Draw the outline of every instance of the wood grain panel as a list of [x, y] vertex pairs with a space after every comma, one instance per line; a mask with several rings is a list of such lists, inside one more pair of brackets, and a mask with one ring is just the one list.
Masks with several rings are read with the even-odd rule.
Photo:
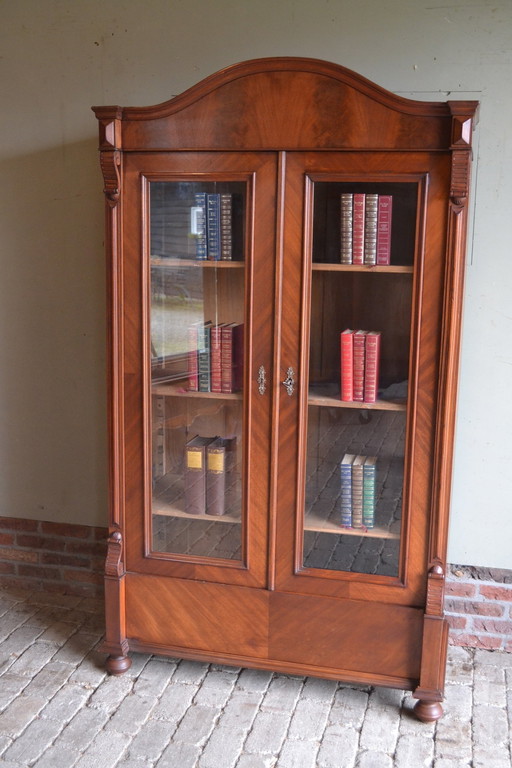
[[267, 591], [178, 579], [165, 579], [150, 576], [126, 574], [127, 636], [141, 643], [193, 648], [217, 654], [224, 653], [260, 657], [266, 657], [268, 652], [268, 595]]
[[[180, 96], [156, 107], [122, 109], [123, 149], [130, 151], [143, 145], [151, 150], [180, 149], [330, 149], [356, 146], [370, 148], [435, 148], [441, 145], [449, 146], [451, 134], [451, 113], [445, 102], [422, 103], [404, 99], [388, 92], [343, 67], [309, 59], [275, 58], [242, 63], [217, 73]], [[108, 108], [103, 108], [95, 113], [104, 119], [109, 115]], [[111, 107], [114, 116], [119, 115], [119, 107]]]
[[423, 621], [422, 610], [362, 601], [341, 600], [301, 595], [276, 593], [271, 594], [270, 605], [270, 630], [269, 653], [271, 658], [304, 664], [314, 664], [320, 667], [337, 669], [343, 678], [342, 670], [347, 670], [409, 678], [419, 678], [421, 639]]

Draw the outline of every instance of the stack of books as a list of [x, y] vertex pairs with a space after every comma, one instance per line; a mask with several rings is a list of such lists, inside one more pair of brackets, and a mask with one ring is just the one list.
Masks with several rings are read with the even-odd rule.
[[228, 491], [230, 486], [235, 463], [236, 437], [203, 437], [197, 436], [187, 442], [185, 450], [184, 492], [185, 502], [185, 513], [193, 515], [205, 514], [219, 516], [226, 514]]
[[243, 347], [244, 325], [239, 323], [223, 323], [215, 325], [210, 321], [203, 323], [196, 323], [188, 328], [188, 391], [221, 393], [228, 394], [241, 390], [243, 378]]
[[224, 260], [239, 260], [243, 258], [241, 201], [238, 196], [230, 193], [195, 193], [195, 204], [191, 212], [191, 230], [196, 239], [196, 259], [201, 260], [219, 261]]
[[359, 455], [345, 454], [340, 465], [341, 501], [341, 523], [343, 527], [372, 529], [375, 524], [375, 495], [376, 457], [370, 457]]
[[340, 264], [390, 265], [392, 209], [392, 195], [386, 195], [356, 193], [341, 193]]
[[340, 335], [341, 357], [341, 400], [347, 402], [359, 402], [372, 403], [377, 400], [380, 357], [380, 347], [381, 333], [377, 331], [354, 330], [346, 329]]

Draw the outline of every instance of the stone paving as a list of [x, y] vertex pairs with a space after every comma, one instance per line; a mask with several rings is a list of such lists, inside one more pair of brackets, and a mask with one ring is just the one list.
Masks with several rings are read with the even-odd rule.
[[104, 626], [101, 601], [62, 595], [0, 590], [0, 768], [295, 768], [511, 768], [510, 737], [512, 726], [512, 653], [450, 647], [444, 717], [436, 724], [420, 724], [411, 713], [414, 699], [402, 691], [343, 685], [335, 682], [218, 666], [134, 653], [132, 668], [122, 677], [108, 677], [103, 669], [104, 655], [97, 650]]

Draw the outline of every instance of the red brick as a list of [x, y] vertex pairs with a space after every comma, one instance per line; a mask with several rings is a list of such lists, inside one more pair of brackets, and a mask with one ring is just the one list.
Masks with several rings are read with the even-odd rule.
[[38, 563], [38, 553], [35, 551], [24, 550], [17, 548], [8, 548], [0, 547], [0, 559], [9, 560], [20, 562], [25, 562]]
[[450, 641], [453, 645], [494, 650], [500, 648], [502, 643], [502, 637], [494, 637], [490, 635], [482, 635], [482, 636], [470, 634], [452, 634], [450, 637]]
[[94, 537], [96, 541], [106, 541], [108, 537], [108, 528], [106, 527], [96, 527], [98, 528], [94, 528]]
[[[0, 574], [14, 574], [15, 572], [15, 566], [14, 564], [9, 562], [9, 563], [0, 562]], [[2, 579], [2, 586], [4, 586], [4, 582]]]
[[65, 539], [58, 539], [46, 536], [36, 535], [18, 534], [16, 538], [16, 542], [18, 546], [39, 550], [62, 551], [65, 549], [66, 543]]
[[447, 595], [450, 595], [462, 597], [472, 597], [476, 596], [477, 592], [475, 584], [471, 584], [460, 582], [447, 581], [445, 590]]
[[482, 619], [474, 617], [473, 622], [473, 628], [478, 632], [487, 632], [493, 634], [506, 634], [508, 635], [512, 634], [512, 621], [498, 621], [491, 619]]
[[86, 568], [91, 571], [91, 564], [90, 559], [76, 556], [57, 553], [45, 552], [40, 553], [40, 562], [44, 565], [59, 565], [70, 566], [78, 568]]
[[447, 615], [446, 617], [450, 627], [453, 630], [461, 630], [466, 628], [467, 622], [466, 617], [461, 616], [457, 616]]
[[75, 581], [96, 584], [103, 584], [103, 575], [98, 573], [92, 573], [89, 571], [71, 570], [67, 569], [63, 571], [63, 576], [66, 581]]
[[480, 585], [480, 594], [488, 599], [504, 601], [512, 601], [512, 584], [510, 587], [489, 585]]
[[16, 531], [20, 530], [33, 531], [37, 531], [38, 529], [39, 522], [34, 520], [30, 520], [19, 518], [0, 517], [0, 529], [11, 530]]
[[14, 544], [15, 539], [14, 534], [0, 534], [0, 545], [4, 545], [9, 546]]
[[93, 555], [101, 555], [106, 556], [106, 545], [99, 542], [88, 542], [69, 540], [66, 543], [65, 548], [66, 552]]
[[508, 641], [507, 642], [505, 646], [505, 651], [509, 653], [512, 653], [512, 639]]
[[26, 565], [18, 565], [18, 572], [20, 576], [24, 576], [35, 579], [42, 580], [60, 580], [60, 570], [57, 568], [46, 567]]
[[50, 534], [54, 536], [62, 536], [82, 539], [86, 539], [90, 536], [92, 529], [90, 526], [85, 526], [81, 525], [60, 523], [46, 522], [41, 523], [41, 531], [45, 534]]
[[500, 617], [504, 615], [504, 607], [495, 603], [451, 599], [449, 598], [445, 600], [444, 607], [445, 611], [460, 614], [465, 614]]

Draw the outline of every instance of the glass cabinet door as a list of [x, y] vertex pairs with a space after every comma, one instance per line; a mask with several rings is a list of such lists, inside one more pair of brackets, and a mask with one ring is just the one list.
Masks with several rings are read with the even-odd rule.
[[[121, 285], [124, 437], [131, 450], [123, 454], [125, 479], [124, 516], [131, 546], [127, 548], [127, 563], [130, 570], [155, 575], [259, 587], [266, 582], [267, 562], [269, 485], [270, 393], [268, 382], [272, 359], [273, 266], [275, 235], [276, 162], [273, 153], [167, 153], [127, 154], [124, 167], [123, 258], [120, 270]], [[259, 368], [266, 370], [267, 384], [260, 387]]]
[[149, 181], [151, 410], [152, 436], [151, 449], [152, 497], [151, 508], [152, 546], [153, 552], [242, 561], [242, 493], [244, 417], [243, 400], [245, 330], [245, 237], [246, 185], [242, 182], [186, 181], [156, 181]]
[[309, 345], [309, 387], [307, 411], [307, 452], [302, 567], [398, 577], [399, 573], [407, 430], [407, 412], [413, 275], [416, 234], [418, 187], [416, 183], [316, 181], [313, 186], [313, 213]]
[[[295, 153], [287, 159], [285, 194], [294, 215], [285, 215], [283, 234], [283, 332], [280, 359], [280, 381], [286, 383], [286, 370], [293, 370], [294, 390], [279, 389], [280, 432], [278, 474], [277, 549], [289, 554], [277, 564], [276, 581], [279, 589], [358, 599], [390, 600], [389, 586], [396, 586], [392, 601], [403, 602], [421, 596], [429, 502], [424, 493], [431, 469], [423, 443], [415, 439], [415, 422], [432, 405], [432, 368], [421, 368], [420, 341], [432, 332], [422, 319], [423, 286], [433, 278], [425, 275], [427, 257], [440, 247], [425, 223], [428, 195], [437, 195], [428, 158], [393, 154], [393, 172], [389, 171], [390, 158], [384, 154], [320, 153]], [[287, 457], [294, 450], [295, 471]], [[297, 435], [293, 446], [289, 436]]]

